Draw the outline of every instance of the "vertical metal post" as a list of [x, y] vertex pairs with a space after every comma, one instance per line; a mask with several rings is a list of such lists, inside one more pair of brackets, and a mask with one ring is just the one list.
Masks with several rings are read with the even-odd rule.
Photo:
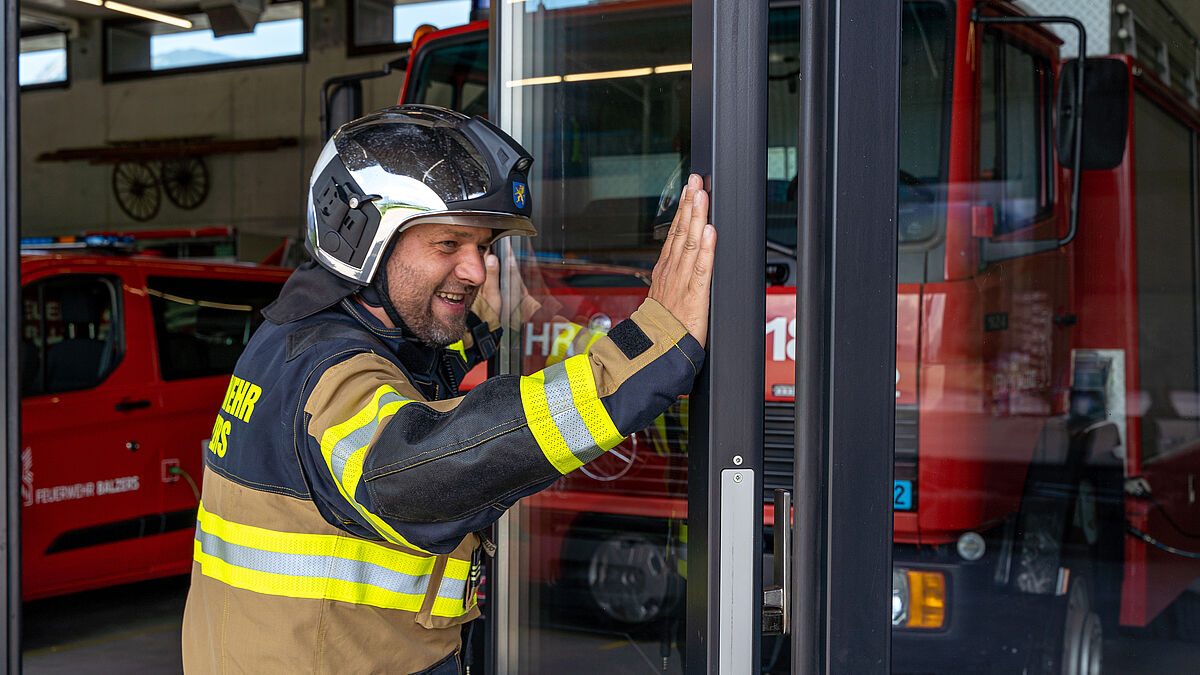
[[802, 47], [796, 361], [795, 547], [793, 608], [793, 674], [888, 672], [890, 663], [891, 476], [894, 427], [893, 373], [895, 356], [897, 151], [898, 143], [900, 3], [871, 0], [805, 0], [802, 21]]
[[20, 580], [20, 476], [21, 472], [19, 362], [20, 279], [18, 205], [18, 25], [18, 2], [8, 2], [4, 6], [0, 37], [4, 58], [4, 78], [0, 96], [3, 136], [0, 142], [0, 219], [0, 238], [3, 254], [4, 287], [0, 300], [0, 313], [3, 317], [4, 334], [0, 341], [4, 362], [3, 406], [5, 415], [5, 431], [2, 449], [5, 462], [4, 498], [1, 506], [5, 526], [4, 555], [0, 557], [0, 575], [3, 579], [5, 664], [9, 673], [21, 673], [20, 630], [21, 587]]
[[687, 635], [687, 672], [751, 672], [758, 669], [762, 614], [762, 450], [765, 341], [762, 332], [765, 313], [765, 253], [767, 26], [767, 2], [692, 1], [692, 120], [691, 171], [703, 175], [711, 195], [711, 219], [718, 231], [707, 361], [692, 396], [689, 440]]

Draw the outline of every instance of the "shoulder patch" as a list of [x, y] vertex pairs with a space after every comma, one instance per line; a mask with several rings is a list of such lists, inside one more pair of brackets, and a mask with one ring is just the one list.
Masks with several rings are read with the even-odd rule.
[[653, 346], [653, 342], [633, 320], [626, 319], [610, 330], [608, 336], [628, 359], [634, 359]]
[[334, 322], [323, 322], [303, 327], [289, 334], [287, 340], [286, 361], [291, 361], [318, 343], [336, 339], [345, 339], [369, 343], [374, 347], [387, 352], [386, 347], [376, 338], [368, 332], [350, 325]]

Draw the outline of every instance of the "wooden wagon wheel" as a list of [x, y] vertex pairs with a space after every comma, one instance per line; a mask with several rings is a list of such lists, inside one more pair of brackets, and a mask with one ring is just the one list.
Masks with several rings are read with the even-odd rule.
[[162, 161], [161, 178], [164, 191], [168, 199], [179, 208], [187, 210], [194, 209], [203, 202], [209, 192], [209, 174], [205, 163], [201, 157], [192, 156]]
[[120, 162], [114, 166], [112, 177], [113, 192], [122, 210], [134, 220], [142, 222], [152, 219], [157, 213], [161, 205], [161, 192], [158, 181], [154, 173], [144, 162]]

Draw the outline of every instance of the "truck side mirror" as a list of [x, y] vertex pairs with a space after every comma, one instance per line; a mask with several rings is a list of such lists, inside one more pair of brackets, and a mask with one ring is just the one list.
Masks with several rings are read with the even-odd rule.
[[[1084, 63], [1085, 73], [1084, 109], [1081, 170], [1109, 170], [1119, 165], [1125, 153], [1129, 117], [1130, 77], [1127, 64], [1121, 60], [1109, 58], [1088, 58]], [[1075, 97], [1077, 74], [1076, 58], [1063, 62], [1060, 74], [1056, 105], [1056, 144], [1058, 161], [1068, 168], [1073, 155], [1073, 122], [1078, 112], [1075, 108]]]

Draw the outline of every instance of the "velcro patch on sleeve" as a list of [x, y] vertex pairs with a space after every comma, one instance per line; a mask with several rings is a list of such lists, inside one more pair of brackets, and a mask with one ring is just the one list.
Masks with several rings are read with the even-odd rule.
[[646, 351], [652, 346], [653, 342], [634, 321], [628, 319], [621, 322], [609, 331], [608, 336], [628, 359], [634, 359]]

